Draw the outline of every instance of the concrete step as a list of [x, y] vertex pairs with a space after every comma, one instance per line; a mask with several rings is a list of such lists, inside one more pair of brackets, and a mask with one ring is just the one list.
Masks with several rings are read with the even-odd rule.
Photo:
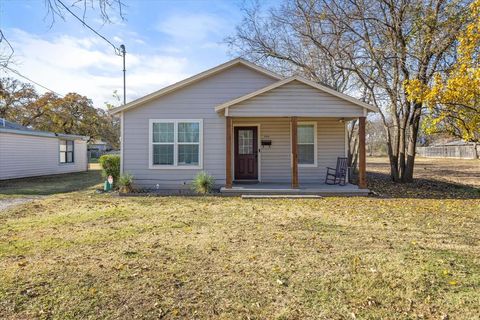
[[319, 195], [305, 194], [293, 194], [291, 195], [242, 195], [241, 198], [244, 199], [319, 199], [323, 198], [323, 197]]

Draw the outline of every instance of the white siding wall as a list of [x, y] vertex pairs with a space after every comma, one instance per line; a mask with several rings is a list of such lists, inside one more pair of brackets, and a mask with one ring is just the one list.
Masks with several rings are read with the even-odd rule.
[[229, 107], [229, 115], [243, 117], [266, 116], [332, 117], [354, 117], [363, 116], [363, 109], [352, 103], [316, 89], [298, 81], [293, 81], [284, 85], [233, 106]]
[[0, 180], [25, 177], [65, 173], [71, 172], [86, 171], [88, 166], [87, 159], [87, 146], [86, 141], [79, 140], [75, 140], [74, 153], [74, 163], [64, 164], [59, 164], [59, 139], [46, 137], [6, 133], [0, 133]]
[[[252, 124], [260, 124], [259, 135], [260, 140], [265, 139], [273, 141], [271, 147], [260, 147], [260, 177], [262, 182], [291, 182], [291, 163], [290, 118], [236, 118], [233, 122], [234, 126]], [[335, 167], [336, 165], [337, 157], [345, 157], [345, 123], [338, 121], [338, 118], [299, 118], [298, 121], [317, 121], [317, 167], [299, 167], [299, 182], [316, 182], [323, 183], [325, 178], [326, 166]]]
[[124, 118], [123, 165], [124, 171], [134, 175], [136, 185], [152, 189], [157, 184], [162, 188], [167, 189], [188, 188], [193, 177], [200, 169], [149, 169], [148, 148], [149, 119], [203, 119], [203, 169], [214, 176], [218, 184], [225, 184], [225, 118], [215, 112], [215, 106], [272, 84], [276, 80], [244, 66], [235, 66], [222, 72], [178, 90], [146, 104], [124, 112]]

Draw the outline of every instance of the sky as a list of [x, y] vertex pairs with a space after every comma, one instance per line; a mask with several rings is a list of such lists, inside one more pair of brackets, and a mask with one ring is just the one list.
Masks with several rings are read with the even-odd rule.
[[[127, 72], [127, 102], [234, 58], [236, 54], [230, 50], [224, 41], [226, 37], [234, 34], [236, 25], [242, 21], [241, 0], [221, 0], [211, 1], [201, 0], [187, 1], [145, 0], [124, 0], [124, 9], [125, 20], [121, 20], [117, 12], [111, 12], [111, 23], [104, 23], [98, 11], [87, 11], [86, 22], [117, 46], [125, 43], [127, 54], [126, 58]], [[106, 42], [86, 28], [65, 10], [63, 20], [57, 17], [53, 23], [43, 0], [0, 0], [0, 28], [14, 48], [15, 53], [11, 67], [35, 81], [60, 94], [71, 92], [77, 92], [92, 99], [96, 107], [104, 107], [105, 101], [119, 105], [112, 96], [115, 89], [121, 97], [123, 92], [122, 58], [116, 55], [113, 48]], [[16, 77], [12, 72], [7, 73], [0, 71], [0, 76]], [[73, 11], [81, 15], [83, 10], [73, 7]], [[62, 0], [67, 4], [72, 4], [75, 0]], [[38, 88], [39, 92], [45, 92], [43, 88]]]

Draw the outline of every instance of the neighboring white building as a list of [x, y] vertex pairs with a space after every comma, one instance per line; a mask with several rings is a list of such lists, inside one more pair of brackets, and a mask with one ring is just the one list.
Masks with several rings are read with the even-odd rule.
[[76, 135], [62, 134], [33, 130], [17, 124], [0, 119], [0, 180], [28, 177], [84, 171], [88, 170], [87, 151], [87, 143], [88, 137]]

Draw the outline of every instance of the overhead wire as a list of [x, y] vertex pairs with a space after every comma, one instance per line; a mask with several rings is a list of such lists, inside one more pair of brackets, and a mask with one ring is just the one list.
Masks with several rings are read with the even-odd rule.
[[[117, 47], [110, 41], [104, 36], [97, 31], [92, 27], [88, 25], [85, 21], [78, 16], [64, 3], [60, 0], [56, 0], [59, 4], [86, 27], [106, 42], [114, 49], [116, 55], [122, 56], [121, 49]], [[7, 62], [0, 65], [10, 71], [36, 85], [59, 96], [63, 97], [64, 95], [60, 94], [57, 92], [43, 85], [27, 76], [26, 76], [18, 71], [7, 66]], [[6, 61], [10, 60], [14, 53], [14, 49], [3, 33], [0, 29], [0, 42], [5, 41], [11, 50], [11, 53]]]
[[88, 25], [85, 21], [78, 16], [66, 5], [60, 0], [55, 0], [73, 16], [79, 21], [86, 27], [114, 48], [114, 50], [117, 55], [121, 56], [121, 50], [118, 48], [110, 41], [104, 36], [97, 31], [92, 27]]
[[24, 75], [18, 71], [11, 68], [7, 66], [2, 66], [6, 69], [27, 80], [32, 83], [33, 83], [38, 86], [59, 96], [61, 97], [65, 96], [61, 94], [33, 80], [27, 76]]

